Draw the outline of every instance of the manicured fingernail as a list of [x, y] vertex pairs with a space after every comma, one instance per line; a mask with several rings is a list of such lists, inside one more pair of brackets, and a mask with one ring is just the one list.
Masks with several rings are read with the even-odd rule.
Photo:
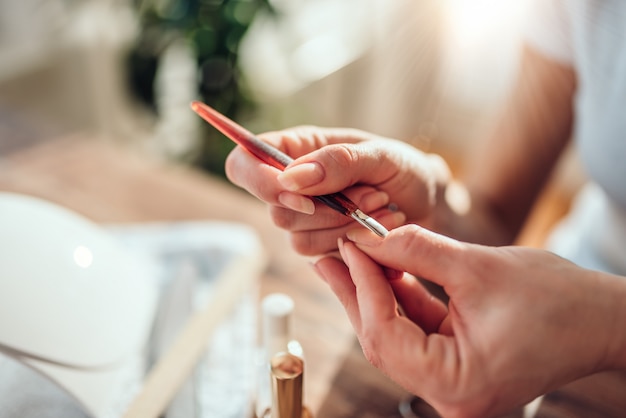
[[327, 282], [327, 275], [323, 267], [324, 263], [321, 261], [329, 259], [334, 259], [343, 262], [343, 260], [338, 252], [336, 251], [320, 255], [311, 257], [308, 262], [311, 266], [316, 274], [324, 281]]
[[367, 212], [375, 210], [385, 206], [389, 203], [389, 196], [387, 193], [380, 191], [376, 191], [365, 195], [361, 198], [360, 205], [361, 209]]
[[381, 217], [378, 220], [383, 222], [388, 229], [392, 229], [404, 225], [407, 219], [405, 212], [396, 211], [398, 212], [392, 212], [385, 215]]
[[292, 191], [297, 191], [303, 188], [312, 186], [322, 181], [325, 175], [324, 171], [320, 165], [316, 163], [305, 163], [287, 168], [284, 172], [280, 173], [277, 178], [280, 184], [286, 189]]
[[298, 212], [311, 215], [315, 212], [315, 205], [313, 201], [309, 198], [305, 196], [300, 195], [293, 193], [283, 192], [278, 195], [278, 201], [283, 205], [288, 208]]
[[309, 263], [313, 269], [316, 274], [325, 282], [327, 282], [327, 278], [322, 270], [318, 265], [318, 263], [321, 258], [317, 258], [319, 259], [309, 261]]
[[346, 236], [349, 240], [359, 245], [370, 246], [377, 246], [382, 242], [383, 238], [382, 238], [370, 231], [362, 228], [347, 230]]
[[394, 229], [403, 225], [406, 223], [407, 218], [404, 212], [388, 212], [381, 214], [375, 214], [374, 218], [386, 228], [390, 230]]

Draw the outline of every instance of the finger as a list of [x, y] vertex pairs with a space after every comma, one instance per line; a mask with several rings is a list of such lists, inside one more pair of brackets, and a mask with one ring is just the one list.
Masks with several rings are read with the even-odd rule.
[[[245, 189], [257, 198], [273, 205], [279, 205], [304, 214], [310, 214], [314, 212], [315, 206], [309, 197], [301, 194], [287, 193], [284, 187], [275, 179], [282, 171], [263, 162], [238, 145], [228, 156], [225, 163], [225, 172], [231, 182]], [[321, 128], [303, 127], [284, 131], [269, 132], [259, 136], [261, 140], [269, 143], [292, 157], [302, 155], [312, 151], [323, 145], [326, 141], [319, 139], [324, 137], [323, 133], [311, 136], [310, 132], [325, 132]], [[309, 139], [315, 137], [316, 141]]]
[[302, 156], [286, 167], [285, 171], [279, 176], [278, 180], [287, 190], [296, 191], [303, 194], [318, 195], [344, 190], [348, 187], [358, 183], [365, 183], [375, 185], [384, 183], [396, 173], [396, 166], [392, 164], [384, 164], [385, 155], [380, 148], [374, 148], [370, 142], [354, 144], [345, 143], [330, 145]]
[[[447, 310], [444, 304], [430, 295], [422, 285], [414, 278], [406, 275], [402, 279], [387, 281], [385, 269], [377, 264], [364, 253], [357, 250], [353, 243], [340, 241], [339, 249], [347, 264], [356, 287], [363, 323], [371, 324], [397, 318], [397, 302], [400, 302], [409, 318], [428, 333], [437, 331], [447, 314]], [[401, 299], [397, 299], [399, 295]]]
[[[240, 147], [236, 147], [227, 157], [225, 168], [227, 176], [231, 182], [248, 190], [251, 194], [267, 203], [305, 214], [313, 214], [316, 206], [312, 199], [299, 193], [294, 193], [287, 191], [282, 184], [276, 180], [281, 171], [262, 162]], [[368, 188], [354, 187], [344, 191], [361, 209], [367, 212], [380, 208], [389, 204], [389, 194], [370, 187]], [[280, 220], [288, 221], [290, 219], [280, 216]], [[298, 227], [299, 230], [309, 229], [305, 227]], [[288, 230], [293, 227], [283, 226]], [[339, 218], [334, 215], [334, 219]]]
[[250, 193], [261, 200], [270, 204], [275, 205], [280, 204], [278, 197], [279, 193], [285, 190], [283, 186], [278, 182], [276, 178], [281, 171], [263, 162], [239, 146], [236, 146], [229, 154], [226, 159], [225, 166], [225, 172], [228, 179], [234, 184], [245, 189]]
[[[390, 182], [402, 171], [410, 171], [419, 174], [425, 179], [432, 177], [429, 173], [434, 174], [433, 164], [428, 155], [421, 152], [403, 142], [389, 139], [383, 142], [379, 139], [352, 143], [338, 143], [326, 146], [295, 159], [278, 178], [282, 185], [291, 190], [306, 194], [323, 194], [344, 189], [354, 184], [363, 183], [381, 187]], [[414, 194], [423, 194], [424, 190], [418, 189]]]
[[303, 155], [328, 145], [343, 143], [356, 143], [377, 138], [374, 134], [356, 129], [350, 128], [325, 128], [317, 126], [303, 125], [281, 130], [264, 133], [259, 135], [261, 139], [277, 147], [295, 159]]
[[396, 301], [389, 282], [385, 279], [382, 268], [352, 243], [348, 241], [338, 243], [341, 253], [348, 266], [350, 275], [356, 288], [356, 299], [359, 307], [360, 319], [360, 328], [356, 330], [363, 350], [368, 360], [402, 385], [418, 393], [423, 391], [416, 376], [427, 378], [435, 371], [441, 371], [441, 367], [450, 356], [450, 351], [455, 349], [451, 339], [435, 334], [427, 337], [423, 330], [416, 324], [407, 318], [398, 315]]
[[[337, 238], [346, 236], [348, 231], [356, 228], [363, 229], [363, 227], [347, 217], [341, 215], [341, 222], [348, 222], [341, 226], [333, 228], [327, 228], [321, 229], [314, 225], [315, 229], [299, 231], [292, 231], [290, 238], [292, 248], [300, 254], [305, 255], [313, 255], [326, 253], [337, 249]], [[383, 209], [370, 214], [388, 229], [392, 229], [404, 224], [406, 217], [402, 212], [392, 212], [386, 209]], [[317, 218], [321, 211], [316, 210], [316, 214], [310, 218]], [[273, 216], [274, 223], [281, 223]], [[278, 209], [272, 207], [273, 215]], [[312, 222], [317, 222], [317, 219], [312, 219]]]
[[[278, 199], [288, 208], [277, 207], [276, 209], [272, 209], [271, 214], [275, 223], [280, 227], [292, 231], [305, 231], [318, 229], [333, 228], [345, 225], [351, 222], [351, 218], [344, 215], [311, 198], [307, 198], [310, 204], [314, 206], [314, 210], [310, 212], [305, 212], [299, 209], [298, 213], [286, 209], [296, 209], [289, 205], [283, 200], [285, 196], [293, 196], [302, 198], [302, 195], [289, 192], [281, 192]], [[356, 204], [363, 211], [368, 214], [383, 208], [387, 209], [389, 201], [389, 194], [370, 187], [353, 187], [345, 191], [345, 195]], [[308, 215], [314, 212], [316, 217], [304, 216], [301, 213]]]
[[[272, 215], [276, 216], [277, 225], [285, 229], [292, 231], [303, 231], [324, 228], [332, 228], [350, 223], [350, 218], [332, 209], [318, 201], [312, 197], [306, 197], [307, 201], [315, 208], [311, 211], [305, 212], [296, 208], [289, 204], [288, 199], [302, 199], [304, 196], [295, 193], [282, 191], [277, 198], [285, 207], [307, 215], [315, 213], [316, 217], [303, 216], [298, 213], [291, 213], [278, 208]], [[353, 187], [343, 193], [366, 213], [386, 207], [389, 202], [389, 194], [375, 189], [371, 187]]]
[[353, 283], [346, 265], [340, 260], [332, 256], [326, 256], [318, 260], [314, 265], [315, 270], [329, 286], [340, 302], [343, 306], [354, 329], [359, 330], [361, 325], [359, 308], [356, 296], [356, 289]]
[[364, 253], [358, 250], [356, 246], [351, 242], [345, 242], [340, 239], [338, 245], [341, 254], [349, 269], [353, 281], [356, 288], [357, 299], [361, 308], [361, 313], [362, 323], [375, 326], [379, 323], [388, 321], [398, 316], [398, 308], [393, 291], [387, 280], [383, 269]]
[[471, 251], [471, 246], [425, 229], [413, 224], [399, 227], [393, 230], [383, 239], [366, 230], [355, 229], [347, 232], [348, 239], [352, 241], [363, 251], [379, 263], [386, 266], [411, 273], [417, 277], [421, 277], [444, 287], [455, 283], [464, 269], [464, 265], [470, 257], [466, 255]]
[[445, 304], [428, 292], [426, 288], [413, 276], [405, 274], [401, 279], [390, 281], [390, 284], [399, 303], [407, 317], [417, 324], [428, 334], [438, 331], [448, 312]]
[[[373, 138], [372, 134], [352, 129], [327, 129], [311, 126], [301, 126], [286, 130], [269, 132], [258, 135], [261, 140], [268, 143], [284, 152], [294, 159], [315, 151], [329, 144], [338, 143], [351, 143], [362, 141], [366, 138]], [[249, 169], [266, 165], [238, 145], [229, 155], [226, 161], [226, 172], [229, 179], [238, 185], [245, 188], [255, 180], [262, 184], [264, 180], [259, 180], [253, 177], [256, 172]], [[281, 171], [270, 171], [276, 175]]]
[[283, 186], [279, 184], [276, 178], [281, 171], [261, 161], [240, 147], [236, 147], [227, 157], [225, 165], [226, 174], [229, 180], [234, 184], [245, 189], [251, 194], [261, 200], [271, 205], [278, 205], [301, 213], [311, 215], [315, 210], [315, 205], [310, 197], [299, 194], [286, 192]]

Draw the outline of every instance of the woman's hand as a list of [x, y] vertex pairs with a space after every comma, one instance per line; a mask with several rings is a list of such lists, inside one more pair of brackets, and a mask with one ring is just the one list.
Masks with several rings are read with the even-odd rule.
[[[380, 137], [353, 129], [325, 129], [314, 127], [302, 127], [284, 131], [269, 133], [259, 136], [296, 159], [282, 172], [263, 163], [239, 147], [232, 151], [226, 162], [226, 174], [233, 183], [242, 187], [271, 206], [271, 216], [276, 225], [290, 232], [293, 246], [299, 253], [309, 255], [320, 254], [335, 250], [338, 237], [345, 236], [345, 232], [355, 225], [352, 220], [313, 200], [309, 196], [328, 194], [342, 191], [364, 211], [378, 220], [388, 228], [394, 228], [408, 221], [416, 222], [425, 219], [431, 212], [436, 202], [438, 185], [445, 184], [449, 179], [449, 171], [442, 159], [434, 155], [425, 154], [400, 141]], [[388, 207], [393, 203], [393, 211]]]
[[[347, 235], [350, 240], [338, 246], [347, 266], [334, 257], [321, 258], [315, 267], [344, 305], [366, 355], [370, 362], [408, 390], [426, 400], [446, 417], [484, 417], [507, 411], [565, 383], [607, 368], [615, 367], [625, 348], [623, 322], [626, 293], [623, 278], [582, 269], [563, 259], [545, 251], [519, 247], [490, 247], [461, 243], [411, 224], [395, 229], [384, 240], [365, 230], [352, 229]], [[399, 273], [405, 271], [443, 286], [450, 299], [447, 307], [427, 293], [412, 276]], [[402, 307], [403, 315], [398, 314], [398, 304]]]

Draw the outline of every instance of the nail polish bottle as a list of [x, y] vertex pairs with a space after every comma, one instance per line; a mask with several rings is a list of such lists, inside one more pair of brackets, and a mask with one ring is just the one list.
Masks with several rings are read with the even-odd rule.
[[263, 417], [270, 410], [272, 401], [271, 390], [271, 360], [277, 353], [289, 353], [304, 360], [302, 345], [293, 337], [293, 321], [294, 303], [291, 297], [282, 293], [272, 293], [263, 298], [261, 305], [262, 328], [262, 342], [257, 365], [258, 378], [257, 383], [256, 410], [257, 417]]
[[272, 397], [271, 407], [269, 417], [274, 418], [313, 418], [310, 410], [303, 405], [304, 360], [302, 358], [287, 352], [283, 352], [275, 355], [270, 362], [271, 387]]

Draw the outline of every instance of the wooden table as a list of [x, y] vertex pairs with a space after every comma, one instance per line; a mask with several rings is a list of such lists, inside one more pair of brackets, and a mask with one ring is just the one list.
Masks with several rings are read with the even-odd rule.
[[[278, 290], [290, 294], [296, 302], [296, 336], [305, 347], [307, 360], [306, 400], [316, 415], [326, 417], [398, 417], [397, 403], [406, 393], [377, 372], [363, 359], [343, 309], [325, 284], [314, 275], [306, 258], [299, 256], [290, 248], [286, 235], [272, 224], [263, 204], [224, 181], [180, 164], [167, 163], [143, 156], [126, 147], [81, 136], [48, 140], [0, 156], [0, 190], [11, 191], [37, 196], [65, 206], [102, 224], [206, 219], [245, 222], [256, 230], [269, 256], [269, 266], [261, 278], [261, 295]], [[605, 373], [576, 382], [546, 397], [537, 417], [543, 418], [572, 417], [626, 417], [626, 377], [621, 373]]]

